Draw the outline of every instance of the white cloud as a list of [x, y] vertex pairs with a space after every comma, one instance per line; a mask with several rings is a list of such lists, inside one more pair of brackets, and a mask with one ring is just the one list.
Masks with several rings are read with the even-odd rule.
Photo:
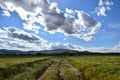
[[101, 6], [104, 4], [103, 0], [99, 0], [99, 1], [98, 5]]
[[23, 27], [24, 29], [34, 31], [37, 35], [39, 33], [39, 29], [41, 28], [33, 23], [29, 22], [27, 23], [23, 23]]
[[95, 14], [96, 12], [98, 16], [107, 16], [107, 13], [106, 12], [112, 9], [109, 7], [113, 5], [113, 2], [108, 0], [99, 0], [98, 7], [95, 8]]
[[[77, 18], [76, 18], [70, 14], [66, 13], [64, 13], [61, 11], [57, 12], [58, 7], [57, 6], [57, 5], [53, 7], [55, 8], [48, 9], [51, 5], [49, 4], [48, 3], [45, 7], [47, 6], [47, 8], [43, 9], [45, 10], [41, 12], [43, 13], [42, 16], [44, 17], [45, 29], [46, 31], [54, 33], [56, 32], [60, 32], [66, 35], [78, 37], [75, 35], [81, 35], [77, 38], [79, 38], [87, 41], [88, 41], [92, 40], [90, 39], [85, 40], [87, 39], [84, 37], [90, 38], [88, 37], [94, 34], [84, 36], [83, 38], [82, 34], [83, 35], [87, 34], [83, 31], [85, 33], [81, 34], [80, 33], [80, 31], [83, 29], [89, 30], [88, 29], [91, 31], [94, 27], [95, 29], [96, 25], [100, 24], [101, 23], [99, 22], [98, 22], [94, 19], [91, 17], [86, 13], [82, 11], [79, 11], [75, 10], [74, 13], [75, 14], [77, 15]], [[96, 30], [95, 34], [97, 32]], [[98, 25], [100, 26], [102, 25]]]
[[[16, 11], [19, 15], [21, 19], [26, 21], [27, 22], [23, 23], [23, 28], [27, 30], [31, 30], [35, 32], [35, 33], [39, 33], [40, 28], [41, 30], [40, 25], [45, 26], [44, 27], [45, 29], [43, 30], [50, 32], [50, 33], [54, 33], [59, 32], [65, 34], [65, 35], [74, 36], [76, 37], [84, 40], [87, 41], [93, 40], [93, 35], [96, 34], [99, 29], [98, 28], [98, 27], [102, 26], [97, 24], [101, 24], [101, 23], [97, 21], [89, 15], [83, 11], [72, 10], [67, 8], [66, 7], [66, 12], [64, 12], [60, 10], [55, 2], [50, 3], [49, 0], [35, 0], [37, 1], [31, 0], [27, 1], [23, 0], [18, 0], [20, 1], [14, 0], [1, 0], [0, 2], [0, 6], [4, 9], [10, 11]], [[73, 16], [76, 15], [77, 15], [77, 17]], [[39, 25], [37, 25], [38, 23]]]
[[113, 5], [113, 3], [114, 2], [110, 1], [107, 0], [103, 3], [108, 6]]
[[20, 41], [14, 40], [5, 40], [7, 39], [4, 40], [0, 39], [0, 46], [1, 44], [0, 49], [16, 50], [27, 51], [37, 51], [41, 50], [41, 47], [36, 44], [27, 42], [26, 41], [18, 40]]
[[30, 12], [36, 12], [36, 8], [40, 5], [42, 4], [40, 4], [42, 0], [34, 0], [36, 1], [30, 0], [29, 1], [23, 0], [18, 0], [20, 1], [16, 0], [0, 0], [0, 3], [2, 7], [3, 8], [11, 10], [15, 10], [15, 7], [20, 7], [24, 9], [25, 11]]
[[12, 16], [11, 15], [8, 11], [3, 11], [2, 15], [8, 17]]
[[43, 45], [43, 49], [49, 50], [60, 49], [68, 49], [75, 50], [84, 51], [84, 48], [80, 46], [74, 45], [67, 43], [63, 44], [59, 42], [55, 43], [53, 43], [45, 44]]
[[42, 50], [41, 45], [46, 43], [47, 41], [36, 35], [32, 33], [29, 33], [17, 28], [13, 27], [5, 27], [2, 29], [0, 29], [0, 46], [1, 44], [0, 49], [6, 49], [17, 50], [28, 51], [32, 50], [36, 51], [37, 50], [41, 50], [41, 48]]
[[34, 50], [32, 51], [47, 50], [62, 49], [67, 49], [74, 50], [83, 51], [98, 52], [103, 52], [101, 53], [108, 52], [120, 52], [120, 42], [115, 46], [111, 48], [103, 47], [94, 47], [86, 48], [82, 46], [78, 45], [74, 45], [69, 43], [64, 43], [64, 44], [59, 42], [53, 43], [54, 42], [49, 43], [45, 43], [47, 42], [43, 43], [37, 44], [29, 42], [26, 40], [17, 39], [11, 40], [7, 38], [1, 38], [0, 36], [0, 46], [1, 44], [0, 49], [4, 49], [17, 50], [28, 51], [30, 51]]
[[79, 30], [77, 34], [72, 34], [75, 36], [86, 41], [90, 41], [95, 39], [92, 35], [96, 34], [99, 30], [100, 26], [101, 28], [101, 24], [102, 23], [98, 22], [86, 13], [82, 11], [76, 11], [77, 13], [78, 19], [75, 20], [75, 24], [77, 28], [79, 25]]
[[[40, 26], [40, 24], [43, 24], [44, 27], [44, 23], [45, 24], [42, 16], [38, 16], [32, 15], [27, 18], [25, 23], [23, 23], [23, 27], [24, 29], [33, 31], [37, 34], [38, 34], [40, 29], [41, 29]], [[37, 25], [38, 23], [39, 25]], [[37, 23], [37, 24], [36, 25], [36, 23]]]
[[[33, 1], [31, 0], [27, 2], [23, 0], [15, 1], [17, 0], [5, 0], [7, 1], [1, 0], [0, 6], [4, 9], [8, 11], [12, 11], [10, 12], [16, 11], [19, 15], [21, 19], [26, 21], [26, 23], [23, 23], [24, 29], [34, 31], [36, 33], [38, 33], [40, 28], [40, 26], [36, 26], [38, 25], [34, 24], [39, 22], [36, 20], [40, 19], [36, 17], [39, 13], [41, 10], [41, 9], [37, 7], [37, 5], [36, 6], [35, 8], [35, 4], [38, 4], [36, 1]], [[33, 19], [32, 20], [30, 19], [32, 16]]]
[[[66, 8], [65, 12], [62, 11], [58, 8], [57, 3], [54, 2], [50, 3], [49, 0], [28, 0], [30, 1], [24, 0], [0, 0], [0, 6], [3, 10], [3, 12], [5, 16], [10, 16], [9, 11], [11, 12], [16, 11], [20, 17], [21, 19], [26, 21], [27, 22], [23, 23], [23, 28], [27, 30], [31, 30], [35, 32], [35, 33], [39, 33], [40, 28], [41, 30], [40, 26], [36, 25], [37, 22], [39, 25], [43, 25], [46, 31], [56, 33], [54, 32], [59, 32], [64, 34], [68, 36], [73, 36], [86, 41], [94, 40], [95, 39], [93, 35], [97, 33], [98, 32], [100, 27], [101, 27], [101, 23], [100, 22], [96, 20], [88, 14], [83, 11], [73, 10]], [[112, 49], [103, 47], [101, 47], [95, 48], [97, 47], [89, 48], [84, 48], [81, 46], [73, 45], [68, 43], [64, 44], [60, 43], [53, 43], [47, 44], [45, 40], [35, 34], [29, 33], [26, 32], [20, 29], [13, 27], [12, 28], [8, 27], [9, 28], [0, 29], [0, 45], [5, 48], [6, 47], [8, 49], [12, 47], [12, 49], [21, 49], [21, 51], [24, 47], [27, 50], [32, 50], [49, 49], [62, 48], [78, 50], [98, 51], [109, 51], [107, 50], [114, 51], [119, 51], [119, 44]], [[111, 6], [113, 5], [113, 2], [108, 0], [99, 0], [98, 7], [95, 8], [95, 12], [96, 12], [98, 16], [107, 16], [106, 12], [110, 10], [111, 10]], [[75, 14], [76, 16], [76, 17], [74, 16]], [[40, 46], [41, 43], [41, 48]], [[37, 43], [39, 44], [36, 44]]]
[[77, 45], [73, 45], [68, 43], [62, 44], [64, 43], [56, 42], [58, 43], [54, 43], [44, 44], [42, 45], [42, 49], [48, 50], [61, 49], [68, 49], [73, 50], [84, 51], [97, 52], [105, 53], [106, 51], [106, 53], [111, 52], [120, 52], [120, 42], [115, 46], [111, 48], [105, 47], [94, 47], [86, 48], [82, 46]]
[[28, 33], [20, 29], [13, 27], [7, 27], [5, 28], [4, 26], [4, 29], [0, 29], [0, 38], [8, 39], [17, 40], [15, 39], [19, 40], [23, 40], [31, 43], [40, 43], [47, 42], [45, 40], [34, 34], [30, 33]]
[[80, 25], [85, 28], [86, 28], [89, 27], [87, 28], [95, 27], [97, 23], [95, 19], [94, 19], [88, 14], [82, 11], [76, 11], [77, 13], [78, 19], [75, 20], [78, 20]]
[[106, 12], [106, 8], [102, 6], [101, 7], [97, 7], [96, 10], [98, 16], [107, 16]]
[[74, 11], [70, 9], [66, 8], [65, 12], [66, 10], [66, 13], [70, 14], [74, 14]]

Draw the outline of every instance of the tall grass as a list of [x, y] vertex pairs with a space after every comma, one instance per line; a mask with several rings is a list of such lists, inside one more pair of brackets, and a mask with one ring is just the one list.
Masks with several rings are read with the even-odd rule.
[[[76, 56], [58, 57], [58, 56], [54, 58], [52, 57], [23, 57], [25, 58], [18, 57], [14, 57], [14, 59], [8, 58], [10, 57], [6, 57], [4, 58], [0, 57], [0, 60], [4, 66], [1, 66], [0, 64], [0, 80], [120, 80], [120, 56], [89, 56], [85, 55], [87, 56]], [[8, 65], [5, 64], [8, 62], [10, 62], [10, 64]], [[7, 61], [9, 60], [11, 60], [12, 61]], [[2, 62], [6, 61], [5, 63]], [[16, 62], [13, 61], [16, 60]], [[27, 61], [22, 61], [25, 60]]]
[[0, 56], [0, 68], [3, 67], [1, 68], [6, 67], [7, 67], [12, 65], [24, 63], [29, 62], [31, 62], [42, 59], [47, 58], [47, 57], [33, 56], [26, 56], [22, 55], [24, 56]]
[[84, 80], [120, 80], [120, 56], [79, 56], [79, 57], [77, 56], [75, 57], [68, 57], [68, 61], [81, 72], [81, 79]]
[[18, 74], [15, 76], [14, 76], [10, 79], [8, 80], [34, 80], [41, 76], [44, 72], [54, 61], [54, 59], [50, 59], [46, 60], [42, 60], [44, 61], [38, 63], [34, 63], [32, 67], [28, 67], [26, 71]]
[[10, 78], [10, 77], [19, 73], [21, 73], [25, 71], [27, 71], [25, 70], [29, 67], [32, 67], [34, 63], [37, 63], [43, 60], [49, 59], [47, 58], [39, 58], [39, 60], [34, 60], [30, 62], [21, 63], [17, 64], [17, 63], [13, 65], [11, 65], [7, 67], [1, 67], [0, 70], [0, 80], [4, 80]]

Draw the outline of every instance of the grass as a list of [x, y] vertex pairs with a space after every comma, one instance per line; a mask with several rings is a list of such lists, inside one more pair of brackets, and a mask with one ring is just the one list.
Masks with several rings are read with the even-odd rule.
[[120, 56], [101, 56], [95, 55], [97, 56], [91, 55], [84, 55], [80, 56], [56, 56], [54, 57], [50, 56], [46, 57], [34, 56], [0, 56], [0, 80], [120, 80]]
[[[0, 69], [0, 80], [3, 80], [11, 78], [11, 77], [16, 75], [25, 71], [30, 67], [33, 67], [35, 63], [38, 63], [42, 61], [51, 58], [49, 57], [40, 57], [38, 58], [37, 56], [37, 60], [34, 56], [33, 58], [31, 57], [32, 58], [25, 57], [23, 58], [19, 57], [21, 58], [18, 57], [14, 58], [15, 59], [11, 58], [4, 58], [5, 60], [3, 61], [6, 61], [4, 64], [7, 62], [13, 62], [14, 64], [9, 63], [11, 64], [4, 67], [2, 66]], [[18, 60], [19, 58], [18, 64], [17, 61], [14, 62], [14, 59], [16, 60], [16, 58]], [[26, 61], [21, 61], [24, 60]], [[7, 61], [8, 60], [10, 61]]]
[[120, 80], [120, 56], [76, 56], [74, 57], [67, 57], [68, 61], [82, 73], [81, 75], [81, 79], [84, 80]]
[[1, 57], [0, 58], [0, 67], [6, 67], [17, 64], [29, 62], [34, 62], [34, 61], [46, 58], [48, 57], [44, 57], [34, 56], [3, 56]]
[[43, 73], [54, 61], [54, 59], [47, 59], [49, 60], [44, 60], [38, 63], [34, 63], [32, 67], [27, 67], [26, 71], [23, 72], [16, 75], [9, 79], [10, 80], [34, 80], [40, 77]]

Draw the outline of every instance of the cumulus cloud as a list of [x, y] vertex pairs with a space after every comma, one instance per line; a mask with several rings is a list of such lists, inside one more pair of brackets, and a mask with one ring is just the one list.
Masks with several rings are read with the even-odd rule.
[[56, 42], [58, 43], [54, 43], [44, 44], [42, 45], [42, 49], [48, 50], [61, 49], [68, 49], [73, 50], [84, 51], [97, 52], [105, 53], [106, 51], [106, 53], [113, 52], [120, 52], [120, 41], [118, 44], [111, 48], [105, 47], [94, 47], [86, 48], [82, 46], [78, 45], [74, 45], [69, 43], [62, 44], [64, 43]]
[[12, 16], [11, 15], [8, 11], [3, 11], [2, 15], [8, 17]]
[[5, 27], [2, 29], [0, 29], [0, 46], [1, 44], [0, 49], [7, 49], [16, 50], [29, 51], [34, 50], [32, 51], [37, 51], [42, 49], [40, 45], [41, 45], [47, 42], [47, 41], [36, 35], [32, 33], [29, 33], [17, 28], [13, 27]]
[[106, 12], [112, 9], [109, 7], [113, 5], [113, 2], [108, 0], [99, 0], [98, 7], [95, 8], [95, 14], [96, 12], [98, 16], [107, 16]]
[[23, 27], [24, 29], [34, 31], [37, 35], [39, 32], [40, 27], [31, 22], [27, 22], [29, 23], [23, 23]]
[[104, 4], [103, 0], [99, 0], [99, 1], [98, 5], [101, 6]]
[[[96, 21], [96, 20], [91, 17], [86, 13], [82, 11], [76, 11], [78, 10], [73, 11], [75, 15], [76, 13], [77, 17], [77, 18], [70, 14], [69, 15], [68, 11], [70, 12], [71, 10], [66, 9], [68, 10], [67, 12], [67, 13], [63, 13], [57, 6], [57, 5], [52, 6], [52, 4], [56, 4], [55, 3], [51, 3], [51, 4], [47, 2], [48, 3], [44, 3], [45, 5], [45, 6], [43, 5], [42, 15], [44, 19], [45, 30], [53, 33], [57, 32], [61, 32], [65, 34], [66, 35], [70, 35], [71, 37], [71, 35], [87, 41], [92, 40], [90, 39], [86, 39], [86, 37], [89, 38], [91, 37], [88, 37], [92, 35], [85, 35], [92, 31], [93, 28], [96, 28], [97, 31], [98, 28], [95, 27], [100, 27], [101, 25], [101, 23]], [[83, 30], [89, 30], [89, 32], [87, 33]], [[84, 33], [80, 34], [80, 32], [81, 31]], [[98, 31], [94, 32], [96, 33]], [[77, 35], [79, 36], [76, 36]]]
[[82, 11], [76, 11], [77, 13], [78, 18], [81, 26], [86, 27], [93, 27], [97, 24], [96, 20], [95, 20], [86, 13]]
[[12, 48], [16, 47], [19, 48], [23, 48], [23, 49], [28, 47], [25, 47], [25, 46], [12, 41], [8, 41], [0, 39], [0, 43], [2, 48], [8, 49], [12, 47]]
[[36, 32], [34, 33], [38, 33], [38, 32], [40, 28], [40, 26], [37, 26], [35, 23], [39, 22], [37, 20], [39, 19], [35, 18], [34, 18], [35, 20], [34, 21], [29, 18], [33, 17], [36, 17], [39, 13], [41, 10], [41, 9], [37, 7], [40, 1], [41, 0], [36, 1], [38, 0], [35, 1], [31, 0], [27, 1], [23, 0], [16, 1], [18, 0], [5, 0], [7, 1], [3, 0], [0, 0], [0, 7], [5, 10], [13, 12], [14, 11], [16, 11], [22, 20], [25, 20], [27, 22], [23, 23], [24, 30], [25, 29], [30, 30]]
[[114, 4], [112, 3], [114, 2], [106, 0], [104, 3], [105, 3], [105, 5], [109, 6]]
[[[23, 28], [27, 30], [31, 30], [35, 32], [35, 33], [39, 33], [40, 26], [36, 25], [36, 23], [40, 24], [40, 25], [44, 26], [45, 29], [44, 30], [49, 32], [52, 33], [59, 32], [65, 34], [65, 35], [74, 36], [76, 37], [84, 40], [87, 41], [93, 40], [94, 37], [93, 36], [99, 29], [97, 28], [100, 28], [101, 24], [99, 21], [97, 21], [89, 15], [83, 11], [72, 10], [67, 8], [66, 8], [65, 12], [62, 11], [58, 8], [57, 3], [54, 2], [50, 3], [49, 0], [31, 0], [27, 1], [23, 0], [16, 1], [18, 0], [0, 0], [0, 4], [1, 8], [2, 8], [9, 11], [16, 11], [19, 15], [21, 18], [21, 19], [26, 21], [27, 22], [23, 23]], [[77, 15], [76, 17], [73, 15]], [[93, 32], [94, 31], [96, 32]]]
[[[34, 0], [36, 1], [30, 0], [29, 1], [23, 0], [18, 0], [20, 1], [16, 0], [0, 0], [0, 3], [3, 8], [10, 9], [11, 7], [11, 11], [13, 9], [14, 11], [14, 7], [13, 6], [9, 6], [12, 5], [13, 5], [17, 7], [20, 7], [29, 12], [36, 12], [36, 8], [39, 7], [37, 6], [41, 4], [38, 4], [42, 1], [40, 0]], [[8, 4], [9, 4], [9, 5], [8, 5]]]
[[0, 46], [1, 44], [0, 49], [16, 50], [27, 51], [37, 51], [41, 50], [41, 47], [36, 44], [27, 42], [28, 41], [24, 41], [18, 40], [20, 41], [12, 40], [4, 40], [0, 39]]
[[[59, 32], [65, 34], [63, 35], [78, 37], [76, 38], [82, 39], [86, 41], [94, 40], [95, 39], [93, 35], [97, 33], [98, 32], [100, 27], [101, 27], [101, 23], [85, 12], [83, 11], [73, 10], [66, 8], [65, 11], [62, 11], [59, 7], [58, 9], [57, 3], [53, 2], [50, 3], [49, 0], [28, 0], [30, 1], [24, 0], [0, 0], [0, 6], [3, 10], [3, 16], [10, 16], [10, 13], [8, 12], [13, 12], [13, 11], [17, 12], [20, 18], [26, 22], [24, 23], [23, 24], [23, 29], [28, 30], [34, 31], [36, 33], [36, 34], [25, 32], [26, 31], [13, 27], [8, 27], [1, 29], [0, 30], [0, 41], [1, 49], [3, 48], [7, 49], [11, 48], [12, 49], [29, 50], [54, 49], [60, 48], [65, 49], [70, 49], [82, 51], [86, 50], [91, 51], [99, 52], [109, 51], [120, 51], [120, 43], [114, 47], [113, 48], [99, 47], [85, 48], [81, 46], [69, 44], [69, 43], [64, 44], [60, 43], [45, 43], [46, 41], [40, 37], [36, 35], [37, 33], [38, 34], [40, 29], [41, 29], [40, 25], [42, 25], [43, 26], [45, 31], [47, 31], [51, 33], [54, 33]], [[98, 7], [95, 8], [95, 14], [96, 12], [98, 16], [107, 16], [106, 12], [110, 10], [111, 10], [111, 6], [113, 5], [113, 2], [108, 0], [99, 0]]]
[[75, 50], [84, 51], [85, 49], [81, 46], [73, 45], [69, 43], [61, 44], [63, 43], [58, 42], [56, 43], [43, 44], [42, 47], [44, 49], [50, 50], [59, 49], [68, 49]]
[[6, 49], [15, 50], [30, 51], [34, 51], [47, 50], [62, 49], [67, 49], [74, 50], [83, 51], [98, 52], [103, 52], [101, 53], [108, 52], [120, 52], [120, 41], [118, 44], [111, 48], [105, 47], [94, 47], [86, 48], [82, 46], [78, 45], [74, 45], [69, 43], [64, 43], [64, 44], [59, 42], [55, 43], [56, 42], [52, 43], [54, 42], [48, 43], [44, 43], [40, 45], [33, 43], [27, 42], [29, 41], [21, 40], [11, 40], [0, 38], [0, 46], [1, 44], [0, 49]]
[[74, 11], [70, 9], [66, 8], [65, 12], [66, 10], [66, 13], [70, 14], [74, 14]]
[[13, 39], [17, 39], [27, 41], [31, 43], [40, 43], [45, 42], [45, 40], [34, 34], [30, 33], [28, 33], [20, 29], [13, 27], [7, 27], [5, 28], [4, 26], [4, 29], [0, 29], [0, 38]]

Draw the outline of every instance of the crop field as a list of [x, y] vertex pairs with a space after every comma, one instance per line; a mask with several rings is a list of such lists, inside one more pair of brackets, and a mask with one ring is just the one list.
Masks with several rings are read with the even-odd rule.
[[83, 56], [79, 57], [78, 56], [74, 57], [68, 57], [68, 61], [78, 70], [79, 70], [81, 77], [80, 75], [81, 80], [120, 80], [120, 56]]
[[1, 57], [0, 58], [0, 67], [5, 67], [16, 64], [24, 63], [29, 62], [33, 62], [37, 60], [41, 60], [49, 57], [41, 57], [33, 56], [35, 57], [31, 56], [3, 56]]
[[45, 57], [41, 56], [24, 56], [4, 57], [0, 56], [0, 80], [120, 80], [120, 56], [101, 56], [95, 55], [97, 56], [89, 55], [84, 55], [80, 56], [49, 56]]

